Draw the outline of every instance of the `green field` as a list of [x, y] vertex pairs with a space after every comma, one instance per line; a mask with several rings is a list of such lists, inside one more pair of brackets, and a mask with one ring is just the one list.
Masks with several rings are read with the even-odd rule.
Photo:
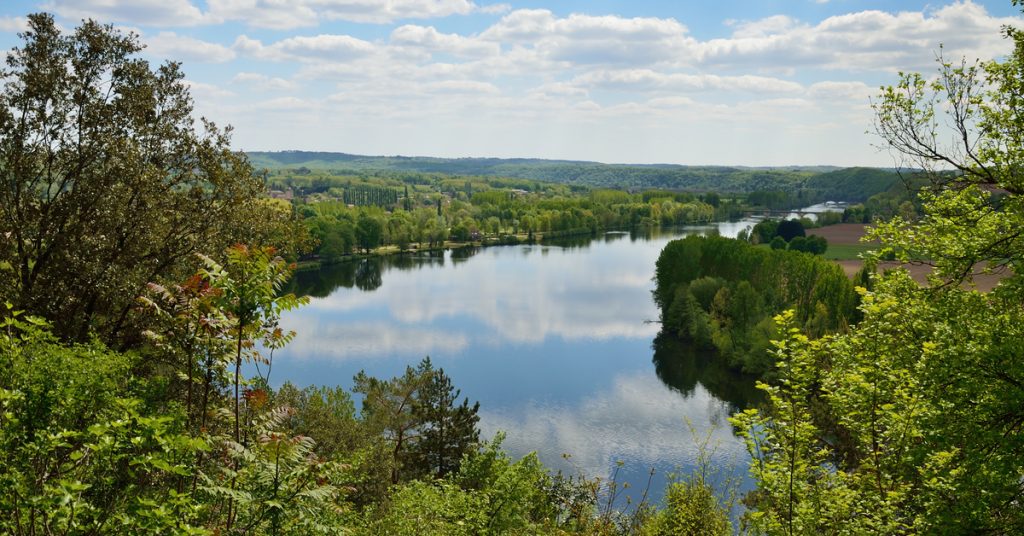
[[824, 258], [830, 260], [844, 260], [859, 259], [860, 254], [877, 248], [878, 244], [829, 244], [828, 248], [823, 255]]
[[[877, 248], [877, 244], [836, 244], [838, 245], [829, 244], [828, 248], [822, 257], [828, 260], [858, 260], [860, 254], [871, 250]], [[756, 247], [769, 248], [768, 244], [760, 244]]]

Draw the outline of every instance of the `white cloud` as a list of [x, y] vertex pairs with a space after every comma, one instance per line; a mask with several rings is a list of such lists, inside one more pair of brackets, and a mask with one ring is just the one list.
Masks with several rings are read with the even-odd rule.
[[235, 51], [222, 45], [208, 42], [186, 36], [177, 35], [173, 32], [161, 32], [152, 36], [146, 36], [141, 40], [147, 44], [146, 52], [164, 58], [179, 61], [190, 61], [214, 63], [221, 63], [233, 60], [236, 56]]
[[391, 34], [390, 41], [393, 45], [412, 47], [418, 48], [426, 51], [444, 53], [464, 57], [474, 57], [495, 55], [500, 52], [500, 44], [453, 34], [445, 34], [438, 32], [435, 28], [412, 25], [405, 25], [395, 29]]
[[808, 89], [808, 94], [812, 97], [833, 100], [841, 100], [858, 101], [865, 104], [871, 96], [877, 93], [878, 89], [859, 81], [848, 81], [844, 82], [830, 81], [823, 81], [812, 84]]
[[572, 83], [587, 87], [618, 90], [632, 92], [666, 91], [673, 92], [712, 91], [748, 91], [762, 93], [790, 93], [802, 91], [802, 86], [797, 83], [779, 79], [752, 75], [732, 76], [722, 76], [711, 74], [665, 73], [646, 69], [613, 70], [602, 70], [592, 71], [575, 78]]
[[509, 8], [504, 4], [479, 6], [470, 0], [206, 0], [207, 11], [203, 12], [192, 0], [45, 0], [42, 5], [44, 9], [72, 19], [93, 18], [108, 21], [157, 26], [190, 26], [202, 24], [217, 24], [229, 21], [240, 21], [252, 27], [283, 29], [315, 26], [323, 22], [341, 20], [352, 22], [381, 24], [408, 19], [432, 19], [478, 12], [492, 14], [504, 13]]
[[95, 18], [103, 22], [119, 22], [159, 26], [187, 26], [201, 23], [204, 17], [201, 11], [188, 0], [47, 0], [42, 3], [43, 9], [71, 19]]
[[[474, 153], [644, 161], [648, 154], [661, 161], [689, 161], [694, 155], [720, 162], [731, 153], [717, 147], [735, 143], [735, 133], [774, 128], [771, 140], [747, 139], [747, 144], [791, 143], [813, 129], [849, 130], [844, 143], [860, 144], [870, 116], [868, 98], [897, 71], [931, 71], [940, 42], [949, 58], [992, 58], [1008, 52], [1009, 42], [1001, 37], [1000, 26], [1021, 20], [996, 17], [974, 2], [960, 1], [919, 12], [861, 11], [814, 21], [799, 19], [791, 13], [731, 23], [723, 37], [701, 40], [690, 34], [684, 19], [557, 13], [547, 9], [516, 9], [501, 4], [479, 5], [482, 0], [293, 0], [143, 0], [47, 0], [64, 16], [89, 16], [135, 24], [149, 46], [147, 54], [193, 62], [248, 61], [228, 71], [229, 85], [216, 81], [237, 94], [228, 107], [219, 102], [227, 89], [196, 88], [197, 105], [251, 131], [237, 130], [238, 139], [259, 140], [255, 145], [272, 148], [281, 143], [277, 119], [254, 117], [261, 111], [291, 110], [314, 122], [308, 138], [288, 138], [290, 143], [312, 143], [323, 149], [355, 150], [353, 143], [369, 152]], [[212, 37], [210, 33], [155, 31], [148, 25], [210, 25], [234, 21], [253, 27], [279, 29], [320, 26], [332, 20], [392, 23], [390, 27], [368, 31], [330, 28], [304, 33], [255, 31]], [[492, 19], [474, 17], [472, 31], [415, 21], [474, 12], [500, 14]], [[806, 158], [846, 162], [874, 156], [845, 151], [820, 152]], [[0, 30], [19, 30], [23, 19], [0, 19]], [[742, 161], [763, 164], [755, 154], [751, 148]], [[760, 153], [775, 159], [778, 148]]]
[[950, 57], [991, 58], [1008, 52], [1008, 42], [1001, 37], [1000, 27], [1020, 20], [991, 16], [981, 5], [965, 0], [928, 12], [903, 12], [863, 11], [830, 17], [813, 26], [782, 16], [735, 24], [736, 30], [731, 38], [713, 39], [699, 44], [697, 54], [701, 65], [708, 66], [779, 69], [805, 67], [851, 70], [878, 70], [883, 71], [918, 70], [930, 68], [941, 43]]
[[731, 25], [735, 27], [732, 37], [733, 39], [760, 38], [783, 33], [790, 31], [799, 26], [796, 20], [786, 15], [775, 15], [756, 21], [746, 21], [738, 22], [734, 21]]
[[228, 90], [223, 89], [218, 86], [211, 84], [189, 80], [184, 81], [189, 87], [190, 93], [195, 97], [201, 99], [222, 99], [235, 96], [236, 94]]
[[375, 52], [377, 48], [372, 43], [347, 35], [324, 34], [315, 36], [300, 36], [287, 38], [269, 45], [243, 35], [239, 36], [234, 43], [234, 49], [241, 53], [259, 59], [275, 61], [326, 62], [345, 62], [365, 57]]
[[253, 88], [261, 90], [289, 90], [296, 89], [297, 85], [293, 82], [279, 77], [271, 77], [261, 73], [245, 72], [240, 72], [233, 77], [231, 82], [246, 88]]
[[276, 98], [260, 102], [249, 108], [255, 110], [270, 112], [282, 111], [286, 112], [308, 110], [316, 107], [315, 103], [308, 100], [289, 96]]
[[240, 20], [252, 26], [280, 29], [313, 26], [325, 21], [342, 20], [352, 22], [382, 24], [407, 19], [429, 19], [468, 14], [478, 11], [492, 13], [502, 8], [493, 6], [481, 8], [469, 0], [208, 0], [210, 18], [218, 20]]
[[627, 18], [616, 16], [593, 16], [582, 14], [572, 14], [564, 18], [557, 18], [549, 10], [517, 10], [506, 15], [497, 23], [481, 33], [481, 38], [530, 47], [542, 56], [555, 61], [564, 61], [582, 65], [607, 64], [649, 65], [664, 62], [678, 62], [687, 55], [695, 40], [687, 35], [686, 27], [674, 19], [646, 18]]
[[275, 29], [287, 29], [317, 25], [318, 19], [318, 14], [315, 8], [304, 1], [276, 0], [208, 0], [209, 11], [208, 16], [211, 20], [219, 22], [232, 20], [241, 21], [250, 26], [255, 27]]
[[498, 87], [491, 83], [468, 80], [448, 80], [450, 81], [433, 82], [422, 86], [425, 91], [437, 93], [462, 94], [482, 93], [487, 94], [493, 94], [500, 93]]
[[28, 27], [28, 22], [26, 18], [20, 17], [11, 17], [5, 16], [0, 18], [0, 32], [24, 32]]

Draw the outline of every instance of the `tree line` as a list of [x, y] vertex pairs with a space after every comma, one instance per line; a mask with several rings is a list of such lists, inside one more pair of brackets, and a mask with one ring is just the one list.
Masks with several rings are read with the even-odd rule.
[[572, 194], [536, 194], [494, 188], [472, 191], [472, 183], [466, 183], [471, 195], [454, 196], [435, 194], [412, 199], [405, 197], [388, 207], [366, 206], [350, 206], [341, 200], [326, 200], [297, 206], [296, 212], [303, 220], [316, 244], [311, 252], [326, 261], [339, 260], [358, 251], [368, 252], [380, 246], [394, 246], [401, 250], [441, 247], [449, 242], [480, 242], [517, 243], [522, 240], [594, 234], [603, 230], [704, 223], [738, 209], [733, 202], [709, 195], [700, 197], [685, 193], [662, 191], [649, 191], [633, 194], [620, 190], [595, 190]]
[[838, 265], [816, 256], [794, 251], [759, 248], [742, 241], [714, 236], [693, 235], [668, 243], [656, 262], [654, 299], [661, 311], [662, 329], [686, 339], [699, 347], [716, 349], [730, 366], [748, 373], [771, 377], [775, 365], [768, 351], [778, 335], [772, 317], [787, 309], [794, 309], [795, 321], [814, 336], [840, 331], [856, 321], [858, 298], [853, 284]]

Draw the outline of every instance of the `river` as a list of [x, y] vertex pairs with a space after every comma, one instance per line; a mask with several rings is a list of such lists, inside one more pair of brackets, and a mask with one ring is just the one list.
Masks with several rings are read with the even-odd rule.
[[310, 304], [285, 315], [282, 324], [298, 333], [292, 344], [275, 354], [272, 382], [352, 386], [352, 376], [361, 370], [383, 379], [398, 375], [427, 356], [450, 375], [464, 397], [480, 402], [480, 427], [485, 438], [504, 430], [504, 449], [516, 458], [535, 450], [548, 468], [606, 478], [618, 469], [617, 482], [629, 482], [634, 501], [642, 494], [652, 467], [655, 472], [650, 492], [657, 502], [671, 474], [693, 470], [698, 454], [697, 439], [708, 437], [712, 464], [737, 480], [742, 491], [752, 487], [747, 473], [750, 457], [728, 422], [729, 415], [760, 400], [752, 380], [718, 366], [712, 356], [698, 354], [673, 339], [657, 340], [659, 313], [651, 297], [655, 262], [664, 245], [673, 238], [717, 229], [722, 236], [732, 236], [755, 221], [749, 220], [673, 230], [655, 230], [645, 234], [609, 233], [590, 239], [555, 244], [490, 247], [380, 258], [332, 266], [297, 274], [293, 290], [311, 295]]

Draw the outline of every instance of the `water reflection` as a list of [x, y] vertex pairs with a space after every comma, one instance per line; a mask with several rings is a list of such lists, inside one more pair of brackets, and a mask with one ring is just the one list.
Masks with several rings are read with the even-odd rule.
[[451, 250], [451, 262], [456, 263], [463, 262], [471, 258], [478, 253], [479, 253], [482, 248], [474, 246], [470, 246]]
[[[307, 306], [285, 317], [286, 326], [298, 332], [298, 340], [316, 336], [304, 327], [327, 318], [338, 323], [367, 320], [365, 312], [373, 311], [377, 321], [391, 325], [391, 337], [404, 337], [409, 327], [430, 325], [434, 329], [484, 343], [540, 343], [551, 337], [570, 339], [652, 338], [658, 328], [642, 321], [658, 317], [650, 295], [652, 270], [660, 248], [651, 248], [647, 242], [634, 244], [616, 240], [581, 256], [579, 250], [545, 246], [490, 247], [475, 253], [471, 261], [452, 262], [452, 269], [440, 269], [436, 263], [414, 263], [412, 271], [385, 259], [361, 260], [354, 268], [340, 265], [330, 267], [320, 282], [304, 277], [297, 281], [295, 290], [317, 297]], [[538, 248], [550, 254], [542, 259], [522, 255], [518, 250]], [[339, 285], [334, 293], [325, 292], [328, 280]], [[350, 291], [353, 286], [364, 291], [377, 289], [372, 295]], [[336, 340], [338, 346], [350, 345], [348, 340]]]
[[[616, 376], [610, 387], [589, 394], [574, 404], [547, 404], [529, 401], [524, 406], [493, 410], [483, 407], [481, 422], [486, 433], [502, 430], [510, 431], [504, 445], [515, 456], [537, 451], [541, 459], [552, 468], [572, 473], [580, 471], [587, 475], [608, 475], [618, 461], [625, 462], [621, 476], [635, 488], [646, 481], [647, 471], [654, 467], [656, 474], [651, 490], [658, 497], [670, 473], [688, 470], [696, 465], [698, 452], [695, 437], [710, 436], [716, 466], [735, 469], [738, 476], [743, 476], [749, 458], [743, 443], [733, 435], [728, 419], [734, 408], [698, 384], [685, 396], [667, 386], [656, 377], [641, 371]], [[562, 454], [572, 455], [567, 461]]]
[[714, 351], [696, 349], [672, 335], [658, 334], [653, 343], [654, 354], [652, 359], [657, 377], [665, 384], [685, 396], [690, 396], [699, 386], [705, 389], [714, 396], [728, 403], [733, 412], [758, 406], [765, 401], [764, 392], [755, 386], [756, 377], [739, 373], [727, 367], [722, 359], [717, 357]]
[[379, 258], [363, 260], [357, 267], [354, 278], [356, 287], [363, 291], [374, 291], [381, 287], [383, 282], [382, 279], [381, 262]]
[[[627, 462], [619, 475], [635, 487], [644, 485], [651, 466], [659, 472], [652, 491], [659, 498], [666, 473], [693, 465], [696, 451], [687, 418], [700, 434], [709, 433], [717, 444], [716, 465], [738, 464], [741, 474], [748, 460], [743, 444], [733, 436], [727, 417], [732, 411], [758, 403], [759, 395], [750, 379], [730, 373], [707, 355], [693, 352], [673, 339], [657, 338], [659, 324], [644, 322], [659, 317], [651, 296], [654, 263], [667, 241], [685, 234], [718, 232], [729, 237], [753, 223], [748, 220], [719, 226], [606, 234], [530, 245], [468, 248], [447, 252], [422, 252], [343, 263], [297, 274], [289, 290], [312, 297], [311, 304], [287, 314], [281, 322], [298, 333], [293, 342], [275, 357], [275, 380], [307, 384], [334, 384], [351, 387], [351, 376], [361, 369], [377, 377], [392, 377], [427, 354], [451, 376], [464, 395], [481, 402], [481, 427], [488, 437], [499, 429], [507, 432], [506, 449], [518, 456], [537, 449], [544, 464], [568, 471], [581, 470], [591, 476], [606, 476], [617, 459]], [[562, 459], [562, 453], [572, 454], [571, 463]]]

